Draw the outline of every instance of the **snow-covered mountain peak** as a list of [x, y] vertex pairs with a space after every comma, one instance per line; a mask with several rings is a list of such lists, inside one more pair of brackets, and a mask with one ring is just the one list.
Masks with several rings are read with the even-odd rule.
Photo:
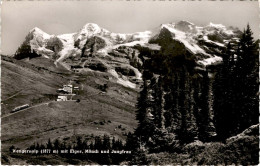
[[82, 33], [94, 33], [92, 34], [98, 33], [102, 30], [101, 29], [97, 24], [93, 23], [87, 23], [87, 25], [86, 23], [80, 31]]
[[221, 29], [226, 28], [224, 25], [220, 24], [215, 24], [211, 22], [210, 22], [208, 26], [211, 27], [218, 28], [216, 29]]
[[30, 33], [36, 32], [37, 34], [37, 32], [40, 33], [46, 33], [42, 31], [44, 30], [39, 29], [41, 28], [35, 27], [34, 28], [30, 30]]
[[83, 46], [87, 40], [89, 38], [96, 35], [101, 36], [105, 36], [111, 34], [109, 31], [103, 28], [102, 28], [98, 25], [94, 23], [88, 23], [84, 25], [77, 34], [74, 35], [74, 39], [75, 41], [79, 41], [80, 42], [79, 45], [80, 48], [83, 48]]
[[194, 33], [198, 32], [197, 31], [194, 24], [190, 22], [186, 21], [178, 21], [180, 22], [176, 23], [174, 27], [179, 30], [185, 32]]
[[172, 22], [174, 23], [161, 24], [160, 29], [167, 28], [165, 29], [171, 28], [169, 29], [173, 29], [186, 33], [197, 33], [197, 30], [195, 24], [192, 23], [187, 21], [180, 21], [176, 23]]
[[194, 54], [202, 54], [207, 55], [207, 53], [200, 47], [199, 46], [197, 42], [194, 38], [193, 35], [188, 34], [190, 33], [185, 33], [185, 31], [183, 30], [179, 30], [179, 28], [177, 29], [176, 25], [172, 23], [173, 24], [164, 24], [160, 27], [165, 28], [170, 31], [173, 35], [172, 35], [174, 40], [176, 40], [184, 44], [188, 50]]
[[176, 23], [174, 23], [175, 25], [184, 26], [193, 25], [191, 26], [195, 25], [195, 24], [185, 20], [182, 20]]
[[220, 33], [223, 35], [231, 36], [234, 35], [234, 29], [233, 29], [229, 27], [227, 27], [221, 24], [215, 24], [211, 22], [210, 21], [209, 25], [205, 26], [204, 29], [210, 33], [217, 33], [215, 32]]
[[220, 61], [223, 59], [218, 56], [221, 51], [221, 49], [225, 47], [225, 44], [234, 39], [239, 35], [239, 30], [236, 31], [234, 28], [228, 28], [221, 24], [215, 24], [211, 23], [207, 26], [201, 27], [187, 21], [179, 21], [181, 22], [174, 23], [162, 24], [157, 31], [152, 37], [153, 40], [161, 36], [158, 34], [164, 34], [166, 28], [170, 32], [173, 39], [178, 41], [184, 44], [187, 49], [193, 54], [197, 54], [198, 58], [202, 59], [197, 62], [206, 66]]
[[49, 39], [52, 35], [50, 35], [45, 32], [39, 28], [38, 27], [34, 27], [36, 28], [31, 29], [29, 33], [34, 35], [37, 36], [42, 36], [44, 40], [45, 39]]
[[93, 35], [99, 34], [101, 35], [105, 34], [105, 35], [110, 33], [109, 31], [105, 29], [94, 23], [88, 23], [84, 25], [78, 33], [78, 35], [88, 36]]

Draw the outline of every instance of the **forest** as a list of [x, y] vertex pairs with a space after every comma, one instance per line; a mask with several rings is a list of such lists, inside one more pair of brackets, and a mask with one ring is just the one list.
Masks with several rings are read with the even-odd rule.
[[[229, 43], [222, 53], [223, 62], [217, 65], [209, 66], [204, 70], [196, 70], [195, 56], [190, 54], [185, 50], [184, 45], [164, 36], [156, 41], [151, 41], [158, 43], [162, 48], [158, 54], [151, 54], [151, 58], [145, 62], [143, 73], [144, 84], [138, 100], [136, 115], [139, 125], [135, 132], [136, 136], [140, 137], [140, 141], [152, 150], [161, 151], [171, 147], [173, 142], [183, 144], [198, 140], [205, 142], [214, 141], [222, 141], [241, 132], [247, 128], [258, 123], [258, 90], [259, 82], [258, 75], [259, 71], [258, 50], [258, 45], [259, 41], [254, 41], [249, 24], [237, 43]], [[164, 141], [166, 147], [157, 147], [157, 145], [162, 145]]]
[[223, 63], [214, 65], [198, 70], [196, 67], [196, 56], [192, 55], [185, 49], [184, 45], [170, 38], [167, 31], [163, 34], [155, 41], [150, 42], [157, 43], [162, 47], [159, 53], [151, 53], [146, 49], [140, 49], [141, 55], [148, 54], [151, 58], [145, 61], [143, 68], [143, 88], [138, 99], [136, 118], [139, 123], [134, 135], [138, 141], [139, 148], [148, 153], [157, 153], [165, 151], [170, 152], [176, 152], [181, 151], [182, 146], [195, 141], [208, 142], [224, 142], [228, 138], [236, 135], [253, 125], [258, 124], [259, 102], [258, 94], [259, 86], [259, 61], [258, 57], [259, 45], [259, 41], [255, 41], [252, 36], [252, 32], [249, 25], [248, 25], [237, 43], [228, 43], [227, 47], [222, 50]]

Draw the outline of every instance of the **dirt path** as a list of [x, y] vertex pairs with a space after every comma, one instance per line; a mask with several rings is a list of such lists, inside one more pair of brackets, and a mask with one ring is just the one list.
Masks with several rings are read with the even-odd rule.
[[7, 98], [2, 100], [2, 102], [7, 100], [16, 96], [24, 90], [21, 90], [17, 92], [11, 96]]
[[54, 101], [50, 101], [48, 102], [42, 103], [35, 105], [29, 107], [19, 111], [12, 113], [9, 114], [2, 117], [0, 118], [2, 119], [16, 114], [27, 110], [31, 108], [37, 107], [43, 105], [45, 105], [46, 103], [46, 105]]

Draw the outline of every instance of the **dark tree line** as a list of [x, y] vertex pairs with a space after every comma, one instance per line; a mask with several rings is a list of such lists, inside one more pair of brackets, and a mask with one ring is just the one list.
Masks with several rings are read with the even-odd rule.
[[214, 106], [215, 122], [218, 135], [220, 139], [224, 139], [230, 136], [236, 135], [244, 130], [250, 126], [258, 123], [259, 107], [259, 100], [258, 96], [259, 86], [259, 80], [258, 75], [259, 71], [258, 46], [258, 42], [253, 41], [252, 32], [249, 26], [245, 29], [238, 43], [234, 45], [229, 43], [227, 48], [223, 56], [223, 63], [219, 65], [214, 84], [214, 96], [215, 94]]
[[136, 117], [139, 123], [135, 132], [138, 142], [137, 148], [146, 149], [150, 152], [158, 151], [176, 151], [180, 145], [192, 142], [198, 140], [205, 142], [214, 141], [218, 140], [223, 141], [227, 138], [241, 132], [250, 126], [258, 123], [258, 56], [257, 43], [253, 39], [249, 25], [241, 37], [238, 43], [228, 44], [227, 48], [223, 51], [223, 63], [203, 70], [196, 70], [196, 60], [195, 56], [186, 51], [185, 46], [179, 42], [172, 39], [170, 32], [166, 29], [162, 31], [156, 39], [151, 41], [151, 43], [158, 43], [161, 47], [160, 52], [153, 53], [146, 49], [139, 48], [140, 55], [148, 57], [144, 62], [143, 69], [143, 88], [138, 99]]
[[[78, 136], [75, 141], [74, 143], [70, 141], [56, 139], [52, 141], [50, 138], [46, 144], [43, 144], [35, 143], [26, 149], [31, 150], [37, 149], [36, 150], [48, 149], [52, 150], [50, 154], [53, 154], [53, 150], [55, 150], [59, 152], [54, 154], [56, 154], [60, 155], [62, 157], [69, 159], [78, 159], [84, 161], [88, 161], [88, 160], [99, 163], [100, 164], [118, 164], [124, 161], [128, 160], [132, 157], [131, 154], [121, 154], [111, 153], [113, 149], [114, 150], [120, 150], [131, 151], [133, 150], [134, 140], [133, 135], [129, 133], [127, 137], [125, 144], [122, 140], [118, 139], [114, 138], [116, 137], [111, 138], [107, 135], [100, 136], [96, 136], [92, 139], [83, 139], [82, 137]], [[70, 153], [70, 149], [79, 150], [80, 150], [84, 151], [88, 149], [91, 150], [97, 150], [100, 152], [98, 153], [88, 153], [78, 154]], [[101, 150], [108, 150], [111, 152], [109, 153], [101, 153]], [[66, 150], [67, 148], [68, 152], [69, 153], [61, 153], [62, 150]], [[10, 152], [11, 150], [16, 148], [14, 146], [10, 146]], [[35, 154], [38, 155], [47, 155], [50, 153], [46, 154]]]

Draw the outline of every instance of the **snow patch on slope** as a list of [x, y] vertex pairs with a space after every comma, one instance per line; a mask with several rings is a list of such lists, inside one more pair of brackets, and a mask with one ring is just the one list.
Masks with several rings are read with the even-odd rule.
[[74, 37], [75, 33], [70, 33], [72, 34], [65, 34], [57, 36], [60, 40], [61, 39], [62, 42], [64, 47], [63, 48], [58, 54], [60, 57], [55, 61], [59, 62], [66, 58], [72, 54], [73, 54], [73, 50], [75, 54], [76, 50], [77, 51], [75, 47], [74, 46]]
[[221, 29], [225, 28], [225, 26], [221, 24], [215, 24], [211, 22], [210, 22], [208, 26], [213, 27], [219, 29], [217, 28], [221, 28]]
[[221, 57], [213, 55], [215, 56], [201, 60], [198, 61], [198, 64], [202, 64], [203, 66], [207, 66], [213, 64], [215, 64], [219, 62], [222, 62], [223, 59]]
[[115, 70], [114, 69], [110, 69], [109, 71], [108, 69], [108, 73], [109, 73], [117, 79], [117, 83], [118, 83], [126, 87], [135, 88], [136, 88], [136, 84], [133, 83], [128, 80], [121, 78], [119, 78], [119, 76]]
[[203, 39], [207, 42], [212, 43], [221, 47], [225, 47], [225, 45], [221, 43], [217, 42], [215, 42], [211, 40], [208, 39], [208, 36], [203, 36]]

